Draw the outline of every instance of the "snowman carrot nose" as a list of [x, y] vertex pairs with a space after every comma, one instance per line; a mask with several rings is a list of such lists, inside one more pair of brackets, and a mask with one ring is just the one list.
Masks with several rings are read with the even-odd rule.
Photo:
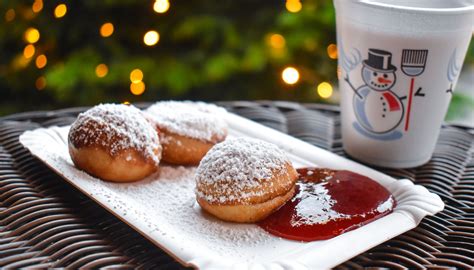
[[382, 77], [378, 77], [378, 82], [381, 83], [390, 83], [393, 81], [384, 78]]

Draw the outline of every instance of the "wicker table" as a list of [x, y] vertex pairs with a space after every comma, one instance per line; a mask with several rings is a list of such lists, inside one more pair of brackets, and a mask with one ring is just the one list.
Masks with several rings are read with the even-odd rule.
[[[18, 141], [18, 136], [26, 130], [49, 126], [70, 124], [77, 114], [87, 108], [75, 108], [50, 112], [28, 112], [0, 118], [0, 268], [18, 268], [22, 267], [39, 268], [63, 267], [70, 268], [100, 268], [185, 269], [143, 237], [68, 184], [30, 154]], [[435, 216], [425, 218], [418, 227], [370, 250], [340, 265], [338, 269], [349, 269], [367, 267], [400, 269], [417, 268], [444, 269], [448, 267], [462, 269], [472, 269], [474, 264], [474, 129], [444, 125], [433, 158], [428, 164], [417, 168], [401, 170], [389, 169], [379, 169], [397, 178], [408, 178], [439, 195], [446, 204], [445, 210]], [[341, 155], [345, 155], [341, 144], [339, 112], [337, 107], [314, 104], [301, 104], [285, 102], [242, 102], [220, 102], [231, 111]]]

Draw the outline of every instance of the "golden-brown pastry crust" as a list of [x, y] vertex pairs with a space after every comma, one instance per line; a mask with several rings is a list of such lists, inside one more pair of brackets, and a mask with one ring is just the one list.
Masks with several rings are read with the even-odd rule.
[[251, 223], [256, 222], [262, 220], [278, 209], [289, 200], [294, 196], [295, 190], [295, 186], [286, 193], [275, 197], [269, 200], [263, 202], [251, 204], [244, 204], [246, 205], [238, 204], [233, 205], [227, 204], [226, 205], [212, 204], [208, 203], [206, 200], [199, 198], [197, 200], [200, 206], [205, 210], [211, 214], [223, 220], [232, 222], [247, 223]]
[[136, 107], [119, 104], [101, 104], [81, 113], [71, 126], [68, 136], [68, 145], [71, 158], [76, 166], [90, 174], [104, 180], [120, 182], [137, 181], [157, 171], [161, 155], [162, 148], [156, 131], [152, 125]]
[[152, 105], [145, 111], [149, 120], [154, 123], [164, 149], [162, 159], [165, 162], [177, 165], [198, 165], [200, 161], [213, 145], [222, 141], [227, 137], [227, 124], [222, 116], [226, 111], [222, 108], [207, 103], [185, 101], [181, 102], [175, 101], [161, 101]]
[[94, 176], [104, 180], [116, 182], [128, 182], [137, 181], [157, 171], [159, 166], [143, 158], [143, 155], [132, 149], [125, 150], [114, 156], [111, 156], [108, 151], [104, 150], [99, 147], [84, 147], [76, 148], [73, 144], [69, 143], [69, 150], [71, 158], [76, 166]]
[[[272, 170], [272, 177], [267, 179], [260, 179], [258, 187], [246, 187], [241, 190], [234, 189], [225, 194], [226, 200], [222, 202], [217, 201], [212, 203], [214, 205], [233, 205], [250, 204], [248, 205], [263, 203], [285, 194], [295, 186], [298, 176], [297, 172], [290, 163], [286, 163], [283, 169], [279, 170]], [[205, 182], [197, 182], [196, 188], [199, 193], [205, 196], [217, 197], [224, 195], [220, 193], [218, 186], [227, 185], [233, 185], [234, 179], [222, 179], [222, 180], [209, 184]], [[244, 199], [239, 197], [239, 193], [252, 194], [252, 196], [247, 197]]]
[[162, 155], [162, 161], [172, 164], [181, 165], [198, 165], [200, 161], [205, 155], [212, 147], [215, 143], [205, 141], [191, 138], [177, 134], [173, 133], [167, 131], [163, 129], [159, 131], [161, 143], [163, 148]]
[[231, 138], [213, 147], [204, 157], [196, 171], [196, 195], [197, 201], [202, 208], [211, 214], [223, 220], [237, 222], [255, 222], [265, 218], [280, 207], [293, 196], [298, 175], [285, 153], [275, 145], [255, 139], [240, 137], [238, 138]]

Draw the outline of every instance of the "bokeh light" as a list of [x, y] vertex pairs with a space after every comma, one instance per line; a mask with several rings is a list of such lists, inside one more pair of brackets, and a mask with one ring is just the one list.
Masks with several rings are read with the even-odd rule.
[[287, 67], [283, 70], [282, 74], [282, 78], [285, 83], [290, 84], [294, 84], [298, 82], [300, 76], [298, 71], [296, 68], [292, 67]]
[[35, 63], [37, 68], [40, 69], [44, 68], [46, 66], [47, 62], [47, 58], [44, 54], [40, 54], [42, 55], [39, 55], [36, 59]]
[[8, 9], [5, 14], [5, 21], [10, 22], [14, 20], [16, 16], [16, 13], [14, 9]]
[[130, 79], [132, 83], [137, 83], [141, 81], [142, 81], [143, 77], [143, 72], [139, 69], [134, 69], [130, 74]]
[[328, 45], [327, 49], [327, 53], [329, 57], [329, 58], [333, 59], [337, 59], [338, 55], [337, 47], [336, 44], [331, 44], [329, 45]]
[[[140, 24], [134, 24], [129, 8], [118, 3], [105, 6], [80, 5], [64, 0], [49, 2], [45, 0], [29, 0], [21, 4], [8, 4], [0, 13], [4, 15], [4, 30], [15, 30], [4, 38], [6, 43], [15, 45], [7, 51], [4, 63], [0, 63], [0, 73], [10, 77], [7, 83], [12, 82], [11, 91], [33, 88], [32, 100], [36, 97], [35, 81], [47, 81], [46, 90], [50, 93], [43, 92], [45, 102], [56, 101], [59, 106], [78, 105], [79, 101], [73, 93], [83, 88], [84, 80], [55, 80], [69, 74], [78, 74], [87, 80], [87, 92], [97, 91], [100, 97], [109, 100], [116, 98], [116, 87], [122, 85], [123, 97], [117, 101], [139, 101], [146, 97], [150, 99], [165, 88], [168, 98], [187, 98], [194, 95], [195, 89], [205, 89], [199, 93], [205, 99], [211, 98], [216, 90], [208, 85], [238, 81], [242, 85], [240, 77], [246, 74], [257, 74], [269, 90], [276, 83], [288, 91], [288, 99], [299, 101], [305, 98], [327, 102], [337, 102], [340, 95], [335, 82], [338, 53], [333, 26], [330, 22], [316, 29], [308, 23], [322, 17], [333, 20], [332, 5], [309, 2], [302, 0], [283, 0], [272, 7], [280, 10], [274, 14], [266, 14], [268, 8], [262, 8], [262, 20], [269, 24], [252, 25], [252, 36], [246, 36], [246, 30], [239, 27], [232, 29], [224, 27], [225, 35], [216, 35], [210, 31], [202, 31], [188, 16], [193, 13], [190, 3], [186, 13], [171, 0], [151, 0], [142, 7], [149, 12]], [[244, 25], [253, 13], [242, 18], [230, 18], [238, 25]], [[272, 99], [281, 95], [280, 91], [268, 91], [262, 94]], [[293, 25], [281, 25], [280, 15], [289, 20], [299, 20]], [[309, 56], [313, 56], [321, 60], [319, 65], [310, 65]], [[252, 94], [236, 91], [235, 96], [250, 99]], [[83, 14], [97, 14], [95, 19], [86, 18]], [[189, 28], [174, 23], [182, 20]], [[214, 27], [204, 20], [203, 27]], [[162, 69], [159, 80], [153, 77]], [[255, 13], [260, 12], [260, 6], [254, 6]], [[203, 3], [202, 6], [212, 6], [212, 3]], [[93, 101], [93, 95], [86, 95]], [[63, 92], [68, 96], [62, 99]], [[26, 76], [31, 79], [22, 81]], [[128, 72], [130, 81], [126, 81]], [[327, 80], [327, 84], [319, 84]], [[305, 10], [301, 9], [304, 2]]]
[[129, 105], [132, 104], [128, 101], [126, 100], [121, 103], [125, 105]]
[[38, 90], [43, 90], [46, 86], [46, 78], [44, 76], [40, 76], [40, 78], [39, 76], [35, 82], [35, 86], [37, 89]]
[[287, 0], [286, 3], [286, 9], [290, 12], [294, 13], [299, 12], [302, 8], [302, 2], [301, 4], [300, 0]]
[[56, 7], [54, 11], [54, 15], [56, 18], [60, 18], [66, 15], [67, 11], [67, 7], [66, 4], [60, 4], [57, 6]]
[[97, 65], [95, 69], [95, 73], [97, 77], [101, 78], [105, 77], [108, 73], [108, 67], [107, 65], [102, 63], [102, 64]]
[[26, 46], [25, 47], [23, 51], [23, 54], [25, 58], [30, 58], [34, 56], [35, 52], [35, 46], [31, 44], [30, 44]]
[[282, 35], [278, 34], [272, 34], [269, 39], [269, 42], [270, 46], [276, 49], [280, 49], [285, 47], [285, 43], [286, 43], [285, 39]]
[[104, 23], [100, 28], [100, 35], [103, 37], [108, 37], [112, 35], [114, 31], [114, 25], [112, 23], [108, 22], [106, 23]]
[[29, 43], [35, 43], [39, 40], [40, 36], [40, 32], [35, 28], [30, 27], [30, 28], [27, 29], [24, 34], [24, 39]]
[[164, 13], [169, 10], [170, 4], [168, 0], [167, 0], [156, 0], [153, 6], [154, 11], [158, 13]]
[[152, 46], [157, 44], [159, 40], [159, 34], [157, 31], [151, 30], [145, 33], [143, 40], [144, 42], [147, 46]]
[[130, 86], [130, 92], [134, 95], [142, 95], [144, 93], [145, 89], [145, 84], [141, 81], [140, 81], [136, 83], [131, 83]]
[[36, 13], [40, 12], [43, 8], [43, 1], [41, 0], [35, 0], [33, 4], [32, 5], [32, 10], [35, 14]]
[[321, 82], [317, 87], [317, 92], [319, 96], [325, 99], [329, 98], [332, 96], [333, 92], [333, 88], [331, 84], [327, 82]]
[[18, 54], [20, 55], [15, 56], [12, 62], [13, 69], [15, 70], [19, 70], [24, 68], [28, 65], [31, 60], [31, 58], [25, 58], [22, 54]]

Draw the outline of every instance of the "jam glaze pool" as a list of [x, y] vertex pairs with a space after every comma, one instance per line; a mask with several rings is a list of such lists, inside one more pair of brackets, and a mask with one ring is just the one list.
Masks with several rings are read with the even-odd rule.
[[329, 239], [348, 231], [355, 229], [390, 213], [397, 204], [391, 193], [378, 183], [369, 178], [350, 171], [342, 170], [341, 171], [317, 168], [302, 168], [297, 170], [299, 174], [299, 179], [296, 185], [295, 196], [278, 210], [257, 224], [271, 234], [287, 239], [303, 241], [312, 241]]

